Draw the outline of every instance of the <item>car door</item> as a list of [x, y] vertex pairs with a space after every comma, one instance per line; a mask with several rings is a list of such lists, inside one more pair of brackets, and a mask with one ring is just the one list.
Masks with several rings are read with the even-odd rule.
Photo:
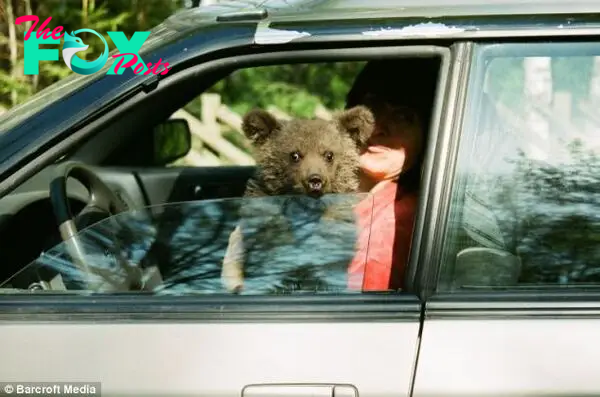
[[[16, 387], [24, 382], [79, 382], [101, 389], [103, 395], [112, 396], [136, 395], [141, 396], [265, 396], [269, 395], [322, 396], [409, 396], [418, 352], [422, 305], [416, 291], [392, 292], [282, 295], [277, 296], [205, 294], [189, 291], [172, 295], [120, 294], [76, 294], [54, 293], [22, 294], [7, 290], [1, 301], [0, 339], [9, 342], [2, 345], [3, 364], [0, 368], [0, 378]], [[139, 211], [131, 211], [103, 224], [117, 227], [135, 227]], [[190, 238], [209, 231], [211, 223], [206, 221], [185, 235]], [[97, 232], [102, 223], [82, 232], [97, 243], [103, 235]], [[441, 77], [437, 104], [452, 97], [444, 94], [447, 80]], [[226, 200], [198, 201], [196, 206], [222, 205]], [[428, 225], [423, 222], [416, 233], [416, 241]], [[174, 211], [164, 211], [166, 219]], [[38, 358], [31, 362], [31, 351]], [[111, 260], [110, 252], [103, 253]]]
[[255, 166], [231, 165], [204, 166], [181, 166], [136, 168], [122, 167], [98, 167], [98, 173], [116, 192], [124, 192], [123, 197], [136, 197], [136, 200], [131, 200], [131, 206], [153, 205], [186, 201], [231, 198], [241, 197], [245, 191], [246, 183], [255, 170]]
[[569, 43], [547, 42], [479, 44], [473, 45], [471, 75], [468, 81], [463, 124], [456, 127], [456, 136], [460, 141], [450, 163], [457, 166], [444, 188], [450, 196], [441, 253], [439, 278], [433, 285], [437, 291], [427, 300], [418, 369], [415, 376], [414, 397], [453, 396], [596, 395], [600, 394], [600, 381], [596, 375], [596, 364], [600, 358], [600, 349], [593, 341], [600, 331], [600, 316], [598, 312], [600, 211], [598, 197], [599, 141], [598, 94], [600, 42], [583, 40]]
[[[17, 390], [21, 387], [73, 383], [98, 390], [105, 396], [241, 396], [270, 396], [275, 395], [322, 396], [408, 396], [417, 352], [421, 310], [420, 300], [411, 293], [357, 293], [340, 291], [332, 294], [263, 295], [257, 294], [228, 295], [195, 288], [185, 288], [184, 282], [172, 293], [145, 295], [143, 291], [121, 294], [108, 292], [84, 293], [80, 290], [28, 293], [4, 289], [1, 303], [0, 336], [6, 342], [2, 346], [3, 363], [0, 367], [0, 378]], [[165, 207], [160, 220], [181, 221], [172, 214], [184, 215], [196, 225], [191, 231], [179, 229], [176, 256], [194, 256], [202, 267], [214, 263], [202, 241], [222, 241], [227, 234], [214, 228], [220, 224], [205, 218], [219, 209], [230, 206], [226, 199], [175, 204]], [[133, 237], [144, 244], [143, 236], [154, 223], [145, 223], [144, 218], [160, 207], [154, 206], [143, 214], [140, 210], [125, 212], [82, 231], [78, 237], [88, 267], [97, 267], [108, 262], [112, 269], [111, 246], [98, 246], [124, 231], [134, 232]], [[32, 272], [63, 268], [62, 277], [50, 280], [51, 285], [71, 283], [79, 275], [69, 263], [69, 244], [65, 243], [48, 251], [33, 268], [25, 269]], [[134, 253], [144, 248], [120, 241], [120, 252]], [[311, 252], [327, 256], [323, 248], [313, 246]], [[30, 354], [36, 354], [38, 358], [33, 364]]]

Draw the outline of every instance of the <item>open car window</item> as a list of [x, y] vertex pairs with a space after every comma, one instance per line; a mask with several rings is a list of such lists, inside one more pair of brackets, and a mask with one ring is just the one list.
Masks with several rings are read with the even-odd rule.
[[370, 195], [361, 193], [327, 195], [318, 200], [305, 196], [286, 196], [208, 200], [168, 204], [127, 211], [105, 219], [81, 231], [73, 238], [63, 242], [44, 253], [20, 272], [1, 284], [0, 288], [16, 291], [49, 290], [56, 292], [94, 293], [139, 292], [158, 294], [204, 294], [233, 292], [228, 286], [240, 275], [243, 285], [242, 294], [331, 293], [349, 292], [348, 267], [366, 261], [365, 239], [369, 237], [373, 204]]

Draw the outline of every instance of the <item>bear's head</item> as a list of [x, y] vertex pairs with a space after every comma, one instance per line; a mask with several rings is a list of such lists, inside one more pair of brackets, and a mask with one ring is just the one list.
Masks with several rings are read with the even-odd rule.
[[375, 127], [374, 116], [368, 108], [363, 106], [357, 106], [334, 115], [333, 120], [308, 119], [279, 120], [265, 110], [253, 109], [244, 116], [242, 126], [244, 133], [253, 145], [259, 171], [257, 175], [262, 193], [269, 195], [305, 194], [316, 198], [328, 193], [348, 193], [357, 191], [358, 187], [359, 155], [369, 139]]

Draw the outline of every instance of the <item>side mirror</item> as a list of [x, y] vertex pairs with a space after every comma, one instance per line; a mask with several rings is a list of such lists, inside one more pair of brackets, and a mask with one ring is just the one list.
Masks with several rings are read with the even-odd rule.
[[473, 287], [505, 287], [518, 285], [521, 269], [521, 263], [520, 258], [506, 251], [492, 248], [478, 247], [473, 247], [462, 250], [457, 254], [453, 278], [453, 289], [457, 289]]
[[191, 132], [187, 120], [183, 119], [170, 119], [154, 127], [153, 133], [153, 146], [154, 150], [153, 163], [157, 166], [163, 166], [187, 155], [191, 148]]

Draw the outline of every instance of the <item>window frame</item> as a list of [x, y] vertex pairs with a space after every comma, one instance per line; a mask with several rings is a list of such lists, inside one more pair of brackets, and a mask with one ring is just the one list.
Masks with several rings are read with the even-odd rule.
[[[544, 310], [558, 307], [570, 310], [587, 310], [587, 305], [581, 307], [581, 302], [597, 301], [600, 296], [600, 283], [597, 287], [570, 285], [552, 285], [503, 287], [501, 291], [491, 288], [478, 291], [453, 291], [444, 287], [443, 283], [451, 282], [451, 275], [448, 280], [441, 280], [442, 272], [451, 264], [443, 263], [447, 239], [449, 234], [448, 223], [451, 217], [451, 204], [455, 197], [465, 195], [465, 185], [456, 177], [465, 138], [470, 141], [474, 138], [472, 133], [480, 120], [485, 81], [491, 58], [505, 57], [566, 56], [571, 53], [575, 56], [600, 56], [600, 41], [585, 37], [580, 37], [575, 41], [571, 39], [566, 41], [557, 37], [552, 41], [539, 42], [535, 41], [471, 42], [470, 71], [466, 80], [464, 103], [457, 118], [458, 122], [453, 126], [453, 138], [456, 146], [447, 165], [447, 169], [444, 189], [446, 200], [440, 214], [440, 225], [437, 229], [441, 231], [434, 255], [435, 261], [435, 276], [430, 278], [432, 292], [427, 298], [428, 311], [430, 306], [438, 317], [437, 310], [441, 310], [440, 315], [445, 317], [445, 310], [472, 309], [478, 311], [490, 308], [503, 309], [523, 308], [523, 301], [534, 311]], [[462, 205], [458, 211], [464, 211]], [[503, 315], [500, 310], [497, 315]]]
[[[408, 282], [413, 282], [423, 302], [434, 293], [437, 282], [437, 274], [439, 270], [439, 261], [442, 245], [438, 243], [443, 239], [451, 191], [451, 185], [447, 175], [453, 175], [460, 136], [456, 134], [458, 126], [464, 122], [463, 118], [466, 99], [466, 90], [470, 76], [473, 42], [456, 42], [453, 46], [451, 66], [448, 73], [446, 89], [444, 93], [446, 97], [439, 108], [434, 110], [439, 122], [437, 142], [430, 141], [426, 149], [418, 214], [416, 218], [411, 249], [411, 264], [409, 268]], [[417, 253], [413, 256], [416, 248]]]

